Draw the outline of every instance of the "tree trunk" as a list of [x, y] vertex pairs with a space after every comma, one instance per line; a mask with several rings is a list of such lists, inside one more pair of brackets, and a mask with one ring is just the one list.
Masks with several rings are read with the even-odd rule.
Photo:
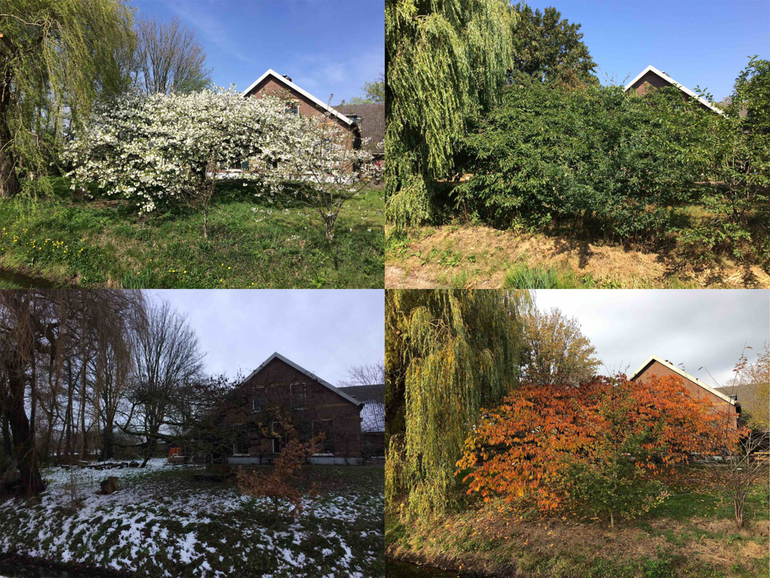
[[[4, 74], [0, 86], [0, 198], [11, 198], [18, 195], [21, 188], [15, 170], [16, 160], [11, 151], [12, 136], [8, 122], [8, 111], [12, 97], [11, 93], [13, 82], [11, 74], [11, 68], [4, 58]], [[14, 47], [12, 53], [16, 52]], [[6, 44], [8, 44], [6, 36]]]
[[35, 447], [34, 433], [31, 429], [26, 413], [24, 396], [25, 388], [24, 370], [19, 363], [14, 363], [9, 369], [9, 404], [10, 416], [9, 420], [14, 442], [14, 451], [21, 477], [22, 490], [26, 496], [35, 495], [45, 490], [45, 485], [38, 469]]
[[112, 459], [114, 456], [115, 440], [113, 428], [113, 424], [109, 421], [105, 426], [102, 432], [102, 449], [100, 459], [101, 461]]
[[734, 509], [735, 521], [738, 529], [742, 529], [744, 525], [744, 515], [743, 517], [744, 502], [740, 496], [734, 496]]
[[9, 149], [10, 144], [3, 133], [8, 131], [0, 130], [0, 198], [13, 198], [19, 194], [21, 188], [15, 170], [15, 161]]
[[10, 458], [13, 454], [13, 449], [11, 436], [9, 426], [9, 417], [10, 413], [8, 411], [4, 411], [2, 415], [2, 425], [3, 447], [5, 454]]

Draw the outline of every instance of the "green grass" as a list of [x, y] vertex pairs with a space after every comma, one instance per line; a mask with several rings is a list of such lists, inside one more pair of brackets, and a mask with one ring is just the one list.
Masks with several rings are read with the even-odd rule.
[[253, 187], [234, 182], [221, 183], [210, 210], [208, 239], [202, 238], [203, 220], [201, 213], [179, 205], [140, 218], [132, 204], [99, 196], [83, 204], [70, 201], [67, 179], [53, 179], [54, 195], [45, 198], [0, 200], [0, 282], [15, 286], [34, 285], [142, 288], [372, 288], [384, 287], [384, 205], [381, 188], [368, 188], [342, 208], [333, 241], [326, 240], [322, 220], [313, 210], [297, 205], [289, 195], [272, 203], [253, 194]]
[[[691, 493], [669, 486], [671, 497], [639, 519], [621, 521], [616, 529], [610, 529], [607, 520], [589, 521], [541, 517], [506, 518], [495, 501], [485, 505], [477, 503], [428, 521], [409, 522], [399, 517], [394, 507], [387, 513], [385, 539], [388, 555], [398, 559], [416, 559], [428, 564], [432, 562], [488, 576], [522, 575], [535, 577], [564, 578], [580, 577], [657, 578], [692, 577], [702, 578], [769, 577], [768, 538], [768, 486], [760, 484], [753, 487], [747, 498], [745, 510], [746, 527], [739, 531], [733, 524], [732, 504], [728, 496], [717, 493]], [[701, 554], [705, 546], [719, 555], [705, 559]]]

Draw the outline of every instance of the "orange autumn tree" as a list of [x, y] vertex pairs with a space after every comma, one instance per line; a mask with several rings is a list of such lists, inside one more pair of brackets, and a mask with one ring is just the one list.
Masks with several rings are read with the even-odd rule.
[[542, 513], [561, 511], [608, 514], [613, 527], [616, 513], [631, 518], [666, 497], [660, 478], [674, 473], [673, 466], [688, 461], [693, 454], [708, 451], [719, 419], [709, 404], [693, 397], [676, 377], [668, 377], [633, 383], [624, 378], [601, 377], [575, 387], [567, 385], [526, 385], [510, 392], [499, 406], [486, 412], [466, 442], [457, 474], [465, 473], [463, 480], [469, 482], [468, 494], [480, 493], [487, 502], [494, 495], [501, 496], [516, 509], [523, 510], [534, 506]]

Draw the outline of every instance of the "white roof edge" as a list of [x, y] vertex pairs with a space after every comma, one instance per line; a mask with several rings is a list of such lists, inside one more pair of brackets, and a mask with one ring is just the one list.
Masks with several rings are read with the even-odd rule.
[[680, 84], [668, 75], [649, 64], [646, 68], [624, 87], [624, 91], [628, 91], [632, 86], [648, 72], [652, 72], [656, 74], [679, 89], [705, 106], [719, 114], [724, 114], [724, 111], [714, 105], [688, 88]]
[[653, 355], [629, 377], [629, 380], [634, 380], [651, 362], [656, 361], [675, 372], [681, 376], [693, 382], [702, 388], [732, 405], [736, 403], [731, 397], [722, 393], [716, 389], [709, 386], [695, 377], [690, 375], [683, 370], [664, 360], [654, 355]]
[[278, 359], [282, 361], [298, 371], [315, 380], [335, 393], [358, 406], [363, 407], [364, 403], [350, 396], [311, 372], [303, 368], [277, 352], [274, 352], [271, 356], [266, 359], [263, 363], [241, 382], [243, 384], [247, 382], [273, 360]]
[[353, 121], [316, 97], [301, 88], [289, 80], [272, 69], [269, 69], [264, 73], [242, 93], [245, 97], [268, 76], [271, 76], [288, 87], [298, 92], [311, 100], [316, 104], [337, 117], [340, 120], [352, 127]]

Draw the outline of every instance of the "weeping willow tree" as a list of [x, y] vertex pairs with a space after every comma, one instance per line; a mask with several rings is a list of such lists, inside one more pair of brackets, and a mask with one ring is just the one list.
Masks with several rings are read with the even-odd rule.
[[389, 503], [402, 502], [405, 514], [422, 518], [442, 512], [451, 501], [456, 463], [460, 456], [463, 443], [479, 415], [480, 408], [494, 404], [516, 383], [523, 339], [520, 318], [531, 302], [527, 293], [483, 290], [391, 290], [386, 293], [386, 438], [388, 446], [386, 477], [386, 492]]
[[[128, 73], [135, 43], [132, 27], [132, 11], [124, 0], [3, 0], [0, 4], [0, 197], [13, 197], [21, 191], [20, 177], [44, 175], [51, 159], [46, 153], [60, 142], [65, 131], [77, 129], [80, 119], [87, 115], [92, 102], [98, 98], [121, 92], [131, 83]], [[47, 181], [29, 179], [30, 185]]]
[[431, 217], [431, 202], [436, 180], [450, 176], [453, 168], [453, 156], [468, 119], [494, 105], [513, 63], [512, 31], [517, 15], [505, 0], [387, 0], [385, 11], [386, 45], [386, 112], [388, 124], [386, 134], [387, 160], [386, 175], [388, 220], [398, 228], [417, 224]]

